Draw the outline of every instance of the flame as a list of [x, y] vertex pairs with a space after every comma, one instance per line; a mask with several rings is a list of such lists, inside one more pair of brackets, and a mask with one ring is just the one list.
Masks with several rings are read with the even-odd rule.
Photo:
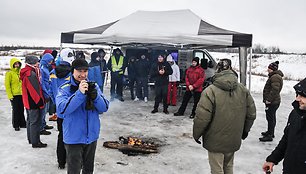
[[136, 145], [142, 145], [143, 144], [141, 139], [138, 138], [128, 137], [128, 145], [133, 145], [131, 146]]

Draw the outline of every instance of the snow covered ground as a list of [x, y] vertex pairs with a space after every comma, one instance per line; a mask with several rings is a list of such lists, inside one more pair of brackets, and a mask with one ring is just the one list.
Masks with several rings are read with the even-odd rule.
[[[95, 173], [126, 173], [149, 174], [153, 173], [172, 174], [176, 174], [180, 173], [185, 174], [210, 173], [207, 155], [207, 151], [193, 141], [192, 134], [192, 120], [187, 117], [191, 111], [191, 102], [186, 111], [185, 117], [174, 117], [172, 113], [176, 112], [179, 106], [173, 106], [169, 107], [170, 114], [166, 115], [161, 112], [154, 114], [149, 113], [153, 108], [153, 101], [152, 97], [148, 103], [141, 102], [134, 102], [129, 99], [129, 93], [125, 90], [125, 102], [122, 103], [118, 101], [112, 102], [109, 111], [101, 116], [101, 132], [96, 154], [95, 165]], [[285, 76], [294, 79], [294, 80], [285, 80], [282, 94], [282, 102], [277, 114], [276, 137], [273, 142], [263, 143], [258, 141], [261, 132], [266, 130], [267, 123], [265, 119], [264, 106], [262, 102], [262, 90], [267, 77], [259, 76], [252, 76], [252, 84], [251, 91], [256, 103], [257, 109], [257, 117], [248, 138], [242, 144], [242, 148], [235, 154], [234, 169], [234, 173], [239, 174], [262, 174], [261, 166], [266, 158], [275, 147], [280, 139], [289, 114], [292, 108], [291, 103], [294, 99], [295, 95], [292, 87], [298, 82], [296, 80], [306, 78], [306, 71], [302, 71], [306, 64], [306, 58], [292, 55], [287, 56], [283, 55], [270, 58], [265, 56], [258, 58], [253, 62], [252, 71], [258, 74], [266, 74], [266, 69], [269, 63], [278, 60], [280, 61], [280, 69], [284, 71]], [[26, 137], [26, 130], [22, 129], [18, 132], [14, 131], [11, 124], [11, 106], [3, 90], [0, 90], [0, 125], [1, 129], [0, 134], [0, 173], [30, 173], [45, 174], [66, 173], [66, 170], [61, 170], [57, 169], [56, 152], [57, 131], [55, 122], [47, 122], [55, 127], [51, 130], [52, 134], [47, 136], [41, 136], [42, 142], [48, 143], [48, 147], [44, 149], [33, 149], [28, 143]], [[161, 145], [159, 154], [142, 155], [138, 156], [128, 156], [115, 149], [107, 149], [102, 146], [105, 141], [117, 140], [121, 136], [134, 136], [142, 138], [151, 138]], [[212, 53], [217, 58], [228, 58], [232, 59], [234, 67], [238, 67], [236, 54], [218, 53]], [[281, 173], [282, 165], [281, 164], [275, 167], [275, 174]], [[3, 75], [0, 74], [0, 87], [3, 89]], [[4, 61], [3, 57], [0, 57], [0, 66], [3, 67]], [[109, 95], [109, 85], [105, 90], [107, 98]]]

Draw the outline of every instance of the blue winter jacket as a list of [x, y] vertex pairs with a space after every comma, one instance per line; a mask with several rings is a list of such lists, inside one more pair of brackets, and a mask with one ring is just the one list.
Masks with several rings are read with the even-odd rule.
[[69, 144], [89, 144], [95, 141], [99, 138], [100, 127], [100, 123], [99, 114], [107, 111], [109, 107], [109, 102], [103, 95], [96, 84], [96, 87], [98, 94], [97, 98], [94, 100], [95, 110], [85, 110], [86, 100], [87, 96], [85, 94], [81, 93], [72, 75], [70, 81], [59, 87], [58, 94], [56, 97], [56, 108], [58, 113], [62, 114], [63, 120], [63, 139], [64, 143]]
[[91, 66], [93, 67], [89, 67], [88, 73], [88, 77], [89, 81], [93, 81], [97, 83], [100, 88], [101, 90], [104, 83], [104, 78], [102, 78], [101, 69], [101, 67], [99, 66]]
[[58, 92], [58, 88], [64, 83], [68, 81], [70, 81], [71, 72], [71, 68], [69, 64], [70, 63], [63, 64], [63, 63], [59, 65], [54, 69], [50, 72], [50, 82], [49, 95], [51, 98], [53, 103], [55, 103], [55, 99]]
[[41, 79], [41, 83], [43, 94], [45, 99], [50, 98], [49, 94], [48, 94], [50, 87], [50, 83], [49, 79], [50, 75], [49, 66], [50, 68], [51, 64], [48, 64], [54, 59], [53, 56], [49, 53], [47, 53], [43, 55], [40, 61], [40, 65]]

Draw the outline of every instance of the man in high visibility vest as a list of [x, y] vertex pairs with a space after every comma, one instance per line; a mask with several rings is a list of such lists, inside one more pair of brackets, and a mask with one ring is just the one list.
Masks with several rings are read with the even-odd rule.
[[124, 101], [122, 92], [123, 88], [123, 77], [124, 71], [127, 66], [127, 62], [123, 54], [119, 48], [116, 48], [113, 52], [113, 53], [110, 59], [108, 60], [107, 67], [111, 72], [111, 87], [110, 91], [111, 95], [111, 101], [113, 101], [115, 97], [116, 98], [121, 101], [123, 102]]

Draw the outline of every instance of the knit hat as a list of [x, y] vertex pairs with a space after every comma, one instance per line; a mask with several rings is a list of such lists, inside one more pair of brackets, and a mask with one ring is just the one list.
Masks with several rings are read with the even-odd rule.
[[79, 70], [88, 70], [89, 66], [87, 61], [85, 59], [81, 58], [79, 58], [75, 59], [72, 63], [72, 73], [74, 69]]
[[294, 88], [297, 94], [302, 95], [300, 96], [306, 97], [306, 78], [304, 79], [294, 86]]
[[96, 59], [99, 55], [98, 56], [98, 52], [93, 52], [91, 55], [91, 60], [96, 60]]
[[169, 62], [172, 62], [173, 60], [173, 56], [172, 58], [171, 54], [168, 55], [166, 60]]
[[191, 60], [197, 62], [197, 65], [199, 65], [199, 60], [201, 60], [197, 57], [196, 57]]
[[45, 53], [50, 53], [51, 55], [52, 51], [53, 50], [47, 49], [45, 50], [44, 51], [42, 55], [47, 54]]
[[216, 72], [219, 72], [230, 69], [231, 67], [231, 60], [229, 59], [221, 59], [218, 63], [216, 67]]
[[278, 70], [278, 67], [279, 61], [276, 61], [274, 62], [270, 64], [269, 64], [268, 68], [274, 71]]
[[32, 65], [36, 64], [39, 60], [38, 57], [34, 56], [26, 56], [25, 59], [25, 63]]

